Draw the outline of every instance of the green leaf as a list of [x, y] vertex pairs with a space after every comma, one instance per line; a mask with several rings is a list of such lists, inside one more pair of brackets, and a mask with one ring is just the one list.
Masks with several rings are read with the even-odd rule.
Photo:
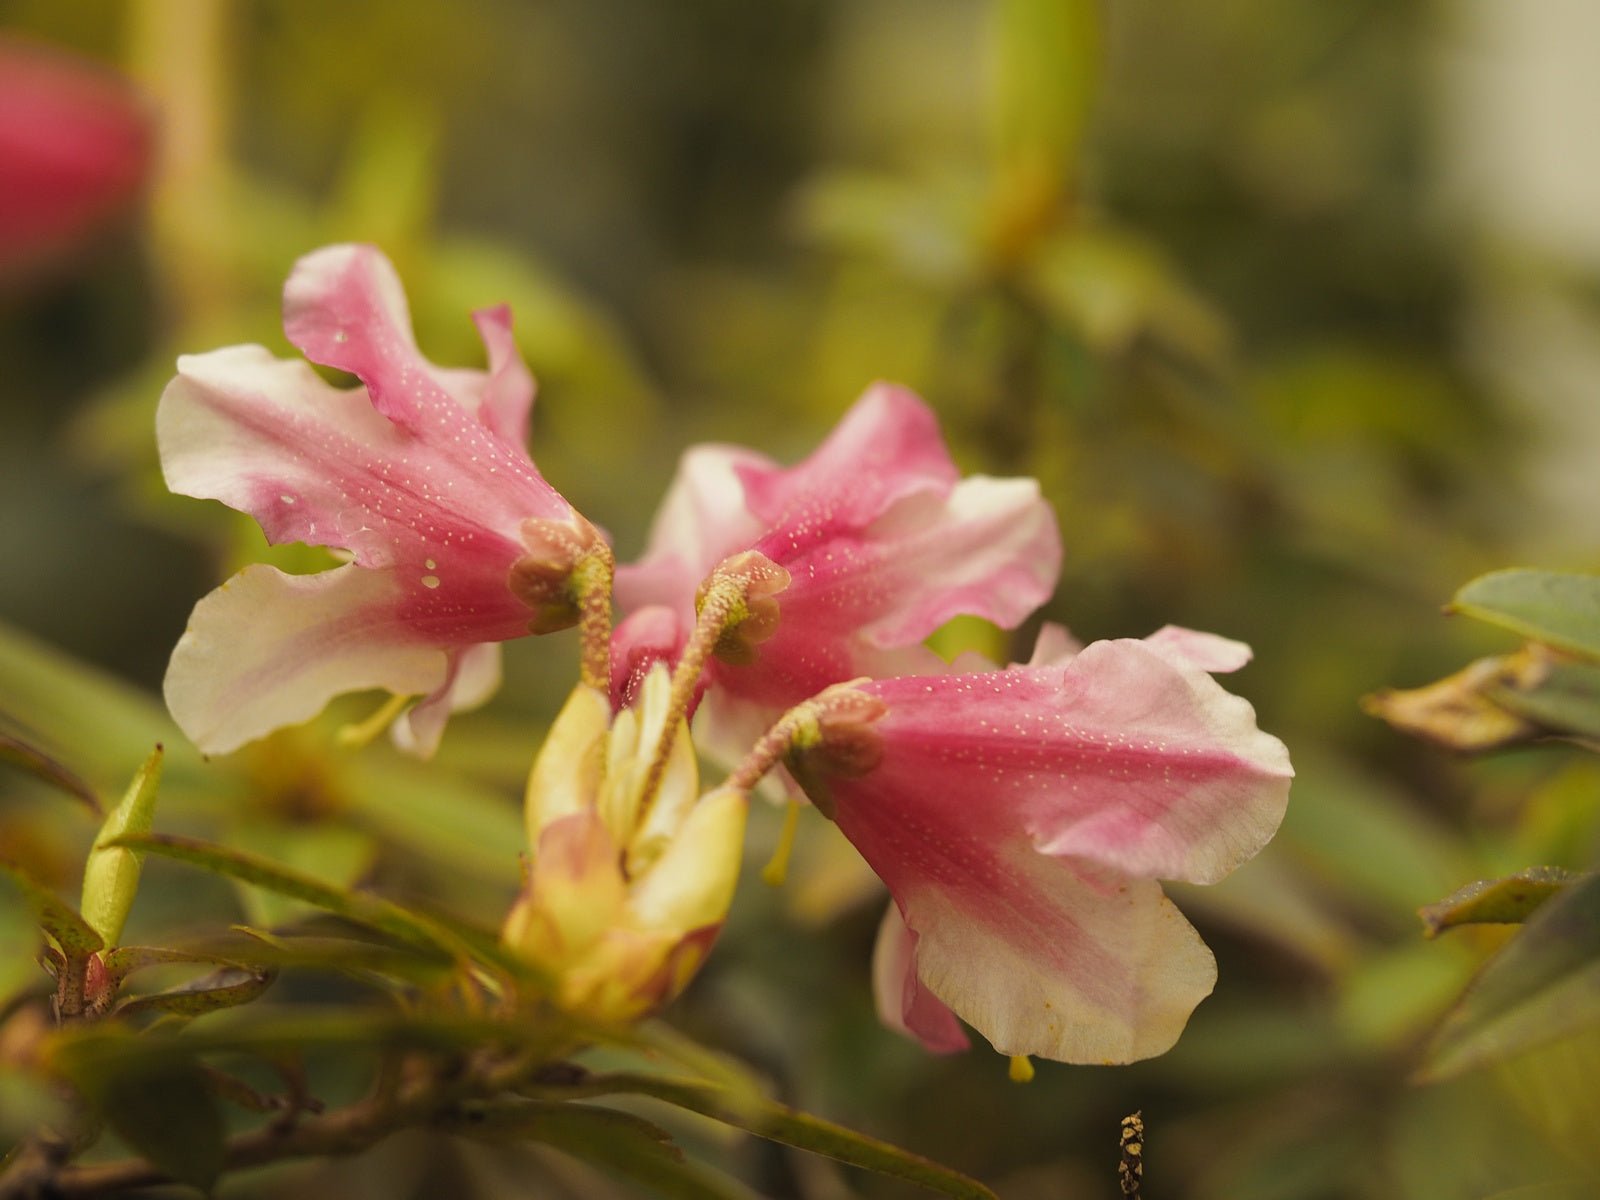
[[[230, 831], [229, 840], [251, 847], [253, 853], [341, 890], [349, 890], [372, 867], [378, 849], [372, 837], [364, 831], [340, 824], [258, 820], [241, 822]], [[271, 891], [241, 883], [237, 889], [250, 924], [275, 928], [307, 915], [304, 904]]]
[[63, 1128], [71, 1118], [61, 1089], [55, 1082], [14, 1069], [0, 1071], [0, 1144], [13, 1144], [44, 1126]]
[[1488, 698], [1508, 711], [1553, 733], [1600, 741], [1600, 666], [1578, 663], [1549, 662], [1545, 665], [1542, 675], [1531, 688], [1493, 686], [1484, 693]]
[[39, 926], [50, 935], [68, 956], [86, 956], [103, 948], [104, 944], [100, 936], [68, 905], [57, 897], [52, 890], [35, 880], [22, 867], [0, 858], [0, 872], [10, 877], [19, 889]]
[[157, 952], [172, 956], [161, 961], [183, 961], [277, 969], [292, 968], [333, 972], [387, 986], [396, 981], [426, 985], [439, 983], [453, 969], [454, 960], [436, 950], [404, 944], [368, 941], [342, 936], [271, 933], [236, 925], [234, 935], [198, 940], [179, 949]]
[[225, 1152], [225, 1128], [202, 1068], [195, 1062], [122, 1059], [98, 1064], [87, 1058], [71, 1078], [81, 1094], [128, 1145], [175, 1179], [208, 1192], [222, 1171]]
[[222, 966], [235, 966], [243, 964], [207, 952], [173, 948], [136, 946], [115, 948], [105, 954], [104, 963], [109, 983], [114, 991], [129, 976], [150, 966], [161, 965], [205, 963]]
[[108, 1065], [192, 1061], [209, 1054], [243, 1054], [275, 1060], [287, 1053], [371, 1052], [407, 1049], [454, 1052], [481, 1050], [495, 1046], [513, 1048], [550, 1062], [588, 1039], [587, 1030], [550, 1012], [531, 1022], [524, 1014], [509, 1014], [503, 1019], [451, 1014], [398, 1014], [392, 1005], [350, 1005], [328, 1008], [299, 1005], [290, 1007], [248, 1006], [214, 1014], [207, 1022], [176, 1030], [158, 1024], [134, 1037], [113, 1022], [65, 1027], [53, 1039], [52, 1061], [71, 1079]]
[[[406, 909], [383, 898], [364, 893], [343, 890], [253, 854], [175, 835], [146, 835], [120, 839], [115, 844], [174, 859], [272, 891], [377, 930], [411, 944], [443, 952], [455, 960], [484, 959], [485, 947], [470, 947], [461, 937], [438, 920]], [[505, 957], [496, 956], [495, 966], [509, 962]]]
[[40, 983], [44, 977], [36, 962], [41, 942], [38, 929], [27, 906], [12, 887], [0, 887], [0, 1010], [4, 1009], [10, 999], [24, 990]]
[[1227, 330], [1221, 320], [1183, 281], [1153, 245], [1135, 236], [1114, 229], [1073, 227], [1044, 239], [1028, 264], [1027, 282], [1047, 313], [1102, 354], [1123, 353], [1139, 336], [1150, 333], [1199, 362], [1216, 362], [1227, 346]]
[[169, 741], [169, 758], [179, 758], [187, 772], [198, 772], [200, 758], [178, 731], [158, 699], [106, 673], [94, 669], [10, 627], [0, 624], [0, 693], [15, 710], [27, 713], [30, 724], [47, 735], [52, 744], [73, 746], [76, 764], [90, 780], [117, 788], [126, 778], [126, 764], [143, 758], [155, 742]]
[[261, 995], [277, 976], [273, 971], [227, 966], [203, 977], [167, 991], [131, 998], [119, 1003], [114, 1012], [123, 1016], [146, 1011], [160, 1011], [191, 1018], [222, 1009], [248, 1003]]
[[37, 747], [16, 737], [0, 731], [0, 761], [12, 764], [51, 784], [80, 800], [97, 814], [101, 811], [101, 804], [92, 787], [72, 771]]
[[106, 818], [87, 859], [83, 883], [81, 909], [85, 920], [110, 947], [117, 943], [137, 892], [142, 858], [134, 851], [113, 844], [119, 836], [148, 834], [152, 824], [164, 754], [162, 745], [158, 743], [140, 767], [122, 799]]
[[672, 1200], [751, 1200], [754, 1194], [738, 1183], [686, 1161], [666, 1130], [635, 1115], [601, 1107], [568, 1103], [524, 1101], [470, 1108], [447, 1129], [481, 1138], [515, 1138], [541, 1142]]
[[1557, 867], [1533, 867], [1512, 875], [1492, 880], [1481, 880], [1467, 885], [1437, 903], [1428, 905], [1419, 910], [1428, 937], [1436, 936], [1442, 930], [1465, 924], [1490, 923], [1524, 923], [1546, 902], [1582, 876]]
[[1429, 1080], [1444, 1079], [1600, 1023], [1600, 875], [1591, 875], [1569, 885], [1562, 894], [1547, 902], [1522, 930], [1482, 971], [1441, 1027], [1422, 1075]]
[[886, 1176], [908, 1181], [945, 1195], [973, 1200], [995, 1200], [994, 1193], [977, 1181], [923, 1157], [764, 1098], [734, 1092], [704, 1082], [633, 1073], [592, 1076], [573, 1084], [524, 1091], [550, 1098], [629, 1094], [646, 1096], [732, 1126], [752, 1134]]
[[1525, 569], [1496, 571], [1473, 580], [1457, 592], [1449, 609], [1510, 630], [1523, 636], [1595, 660], [1600, 660], [1600, 576]]

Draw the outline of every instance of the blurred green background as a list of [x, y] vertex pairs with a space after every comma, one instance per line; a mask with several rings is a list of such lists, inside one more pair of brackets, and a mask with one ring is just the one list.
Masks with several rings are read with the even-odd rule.
[[[1480, 0], [1172, 5], [1153, 0], [737, 0], [396, 3], [0, 0], [0, 27], [126, 70], [148, 94], [162, 142], [142, 204], [69, 257], [0, 291], [0, 618], [40, 645], [7, 640], [4, 709], [109, 793], [170, 728], [151, 698], [192, 602], [233, 568], [268, 554], [255, 527], [214, 505], [165, 496], [156, 465], [151, 414], [176, 354], [256, 340], [284, 353], [278, 289], [297, 255], [336, 239], [380, 243], [405, 278], [424, 351], [441, 364], [478, 363], [468, 309], [507, 300], [540, 389], [533, 444], [544, 474], [633, 557], [682, 447], [706, 439], [748, 443], [790, 461], [809, 450], [871, 379], [904, 381], [931, 401], [967, 470], [1039, 476], [1062, 521], [1067, 565], [1049, 616], [1086, 638], [1143, 634], [1171, 620], [1251, 642], [1257, 661], [1231, 683], [1290, 747], [1299, 773], [1283, 834], [1223, 886], [1173, 891], [1218, 954], [1222, 979], [1173, 1053], [1127, 1069], [1042, 1066], [1031, 1086], [1011, 1085], [996, 1055], [934, 1061], [876, 1026], [866, 967], [881, 902], [815, 822], [783, 892], [747, 878], [724, 942], [671, 1019], [768, 1073], [787, 1100], [950, 1162], [1015, 1198], [1113, 1196], [1118, 1118], [1144, 1109], [1150, 1195], [1201, 1200], [1489, 1196], [1598, 1168], [1600, 1041], [1590, 1034], [1442, 1084], [1413, 1082], [1430, 1033], [1499, 935], [1465, 930], [1424, 942], [1413, 910], [1469, 881], [1536, 863], [1584, 869], [1600, 850], [1600, 769], [1572, 748], [1538, 747], [1470, 763], [1408, 741], [1358, 711], [1363, 693], [1430, 680], [1507, 640], [1441, 617], [1438, 606], [1472, 574], [1518, 562], [1588, 570], [1600, 565], [1600, 162], [1590, 132], [1600, 90], [1582, 55], [1600, 36], [1600, 15], [1582, 0], [1507, 7]], [[161, 821], [496, 919], [516, 885], [517, 795], [538, 730], [572, 680], [573, 646], [552, 638], [510, 646], [508, 689], [487, 712], [454, 722], [436, 768], [331, 750], [324, 723], [213, 768], [176, 749]], [[231, 1182], [236, 1196], [627, 1195], [567, 1164], [410, 1137], [361, 1161]], [[0, 848], [70, 888], [91, 824], [7, 777], [0, 799]], [[895, 1188], [750, 1142], [705, 1145], [770, 1197], [899, 1195]], [[155, 929], [194, 909], [195, 876], [153, 866], [135, 921]], [[84, 661], [143, 695], [51, 663], [43, 644]]]

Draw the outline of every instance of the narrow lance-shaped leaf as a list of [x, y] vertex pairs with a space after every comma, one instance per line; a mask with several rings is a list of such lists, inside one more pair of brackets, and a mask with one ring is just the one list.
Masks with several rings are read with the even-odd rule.
[[1580, 878], [1578, 874], [1556, 867], [1534, 867], [1509, 876], [1470, 883], [1445, 899], [1418, 910], [1427, 936], [1432, 937], [1446, 929], [1466, 924], [1497, 923], [1524, 923], [1549, 900]]
[[687, 1161], [666, 1130], [636, 1115], [600, 1107], [567, 1103], [522, 1101], [471, 1108], [448, 1126], [452, 1131], [487, 1138], [532, 1140], [553, 1147], [631, 1183], [639, 1184], [670, 1200], [753, 1200], [754, 1194], [736, 1182]]
[[221, 1172], [225, 1156], [225, 1129], [201, 1066], [192, 1060], [127, 1058], [118, 1056], [99, 1063], [86, 1056], [72, 1076], [73, 1083], [105, 1121], [135, 1150], [173, 1178], [208, 1192]]
[[531, 971], [494, 942], [493, 935], [406, 909], [376, 895], [343, 890], [254, 854], [170, 834], [156, 834], [119, 838], [117, 845], [171, 858], [293, 898], [411, 944], [440, 952], [458, 960], [476, 960], [504, 971], [530, 977]]
[[90, 785], [64, 765], [37, 747], [22, 739], [0, 731], [0, 762], [7, 762], [28, 772], [80, 800], [97, 814], [101, 811], [100, 801]]
[[114, 843], [120, 837], [147, 834], [151, 829], [164, 756], [163, 746], [158, 743], [136, 773], [125, 795], [107, 817], [91, 850], [85, 867], [81, 907], [84, 919], [110, 947], [116, 945], [137, 892], [141, 863], [140, 853]]
[[35, 961], [41, 942], [40, 934], [22, 897], [11, 887], [0, 886], [0, 1009], [4, 1008], [10, 999], [21, 991], [40, 982], [43, 978]]
[[1521, 718], [1534, 722], [1551, 733], [1600, 742], [1600, 666], [1571, 662], [1551, 662], [1535, 685], [1529, 688], [1493, 687], [1487, 691], [1488, 698]]
[[1600, 576], [1526, 569], [1513, 569], [1493, 572], [1473, 580], [1458, 591], [1449, 608], [1507, 629], [1523, 636], [1600, 662]]
[[275, 971], [228, 966], [169, 991], [131, 998], [119, 1004], [115, 1011], [119, 1016], [154, 1010], [186, 1017], [195, 1017], [210, 1012], [250, 1002], [262, 994], [275, 978]]
[[1572, 883], [1562, 894], [1544, 905], [1519, 934], [1484, 969], [1442, 1025], [1423, 1073], [1426, 1079], [1447, 1078], [1600, 1023], [1600, 874]]
[[630, 1073], [592, 1076], [573, 1084], [547, 1087], [538, 1093], [549, 1098], [630, 1094], [646, 1096], [707, 1117], [764, 1138], [821, 1155], [886, 1176], [902, 1179], [950, 1196], [974, 1200], [995, 1200], [994, 1193], [982, 1184], [954, 1170], [900, 1148], [768, 1100], [736, 1094], [704, 1082]]
[[20, 866], [5, 860], [0, 860], [0, 872], [10, 877], [17, 885], [40, 927], [51, 936], [68, 956], [86, 956], [103, 948], [103, 939], [72, 908]]

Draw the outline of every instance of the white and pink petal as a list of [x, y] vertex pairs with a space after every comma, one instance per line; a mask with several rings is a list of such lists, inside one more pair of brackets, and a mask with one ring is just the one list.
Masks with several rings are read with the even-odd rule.
[[163, 687], [167, 704], [179, 726], [204, 753], [223, 754], [278, 728], [303, 722], [318, 714], [335, 694], [379, 687], [398, 694], [429, 694], [445, 683], [448, 667], [445, 650], [421, 640], [394, 616], [399, 585], [392, 573], [365, 569], [353, 564], [310, 576], [293, 576], [261, 564], [246, 568], [198, 603], [172, 657]]
[[893, 679], [860, 685], [890, 706], [878, 729], [891, 751], [875, 776], [892, 775], [905, 787], [921, 777], [929, 788], [952, 789], [975, 798], [960, 814], [966, 835], [994, 838], [1022, 829], [1040, 853], [1082, 860], [1087, 870], [1104, 869], [1144, 878], [1214, 883], [1263, 847], [1275, 832], [1285, 810], [1292, 771], [1283, 743], [1257, 729], [1253, 708], [1196, 668], [1177, 664], [1136, 640], [1095, 642], [1060, 667], [1016, 667], [1000, 672], [929, 679]]
[[917, 974], [916, 951], [918, 936], [905, 923], [897, 904], [891, 900], [881, 921], [874, 948], [872, 970], [874, 1000], [880, 1020], [885, 1026], [919, 1042], [931, 1053], [948, 1054], [964, 1051], [970, 1047], [970, 1041], [955, 1014], [923, 985]]
[[714, 568], [726, 558], [755, 544], [765, 527], [746, 507], [741, 472], [779, 470], [767, 457], [741, 447], [703, 443], [686, 451], [653, 521], [645, 554], [638, 563], [617, 566], [614, 592], [618, 603], [629, 614], [650, 605], [664, 605], [692, 620], [696, 590]]
[[502, 678], [502, 651], [500, 643], [480, 643], [447, 652], [448, 663], [446, 677], [440, 685], [397, 718], [391, 728], [391, 736], [397, 747], [420, 758], [429, 758], [436, 752], [448, 719], [455, 712], [470, 711], [486, 703], [499, 688]]

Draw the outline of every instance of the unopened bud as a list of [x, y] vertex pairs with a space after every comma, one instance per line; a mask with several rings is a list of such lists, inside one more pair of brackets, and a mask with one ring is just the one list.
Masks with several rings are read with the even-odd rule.
[[110, 948], [116, 946], [137, 891], [142, 858], [139, 853], [110, 843], [122, 837], [150, 833], [163, 761], [163, 747], [158, 744], [139, 769], [123, 798], [107, 817], [89, 854], [85, 867], [81, 905], [82, 917]]
[[626, 883], [622, 875], [617, 845], [597, 815], [589, 811], [561, 817], [544, 828], [534, 848], [534, 856], [524, 888], [509, 914], [501, 936], [504, 942], [534, 963], [558, 972], [580, 961], [619, 919], [626, 896]]
[[552, 724], [529, 774], [525, 798], [525, 816], [530, 850], [537, 848], [543, 828], [562, 817], [594, 809], [604, 769], [605, 740], [611, 712], [606, 697], [594, 688], [579, 683]]

